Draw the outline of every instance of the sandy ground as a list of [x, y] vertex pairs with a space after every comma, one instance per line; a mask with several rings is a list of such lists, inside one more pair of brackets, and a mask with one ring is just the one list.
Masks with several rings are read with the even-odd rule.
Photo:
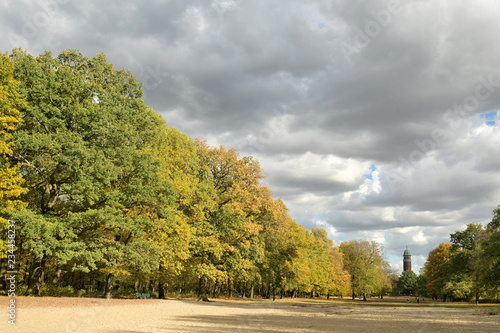
[[327, 301], [319, 302], [305, 300], [297, 301], [286, 300], [268, 301], [231, 301], [217, 300], [207, 303], [190, 300], [111, 300], [84, 298], [38, 298], [16, 297], [16, 326], [7, 323], [7, 306], [9, 298], [0, 296], [0, 303], [5, 314], [1, 316], [0, 332], [103, 332], [107, 333], [180, 332], [385, 332], [500, 332], [500, 310], [483, 307], [465, 309], [430, 307], [414, 304], [406, 305], [403, 300], [386, 301], [382, 304], [366, 302], [351, 303], [343, 301]]

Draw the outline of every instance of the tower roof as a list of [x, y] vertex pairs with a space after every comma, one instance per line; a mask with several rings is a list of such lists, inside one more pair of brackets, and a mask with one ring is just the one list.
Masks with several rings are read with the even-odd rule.
[[406, 256], [411, 256], [411, 254], [409, 250], [408, 251], [408, 247], [406, 247], [406, 250], [405, 250], [403, 255]]

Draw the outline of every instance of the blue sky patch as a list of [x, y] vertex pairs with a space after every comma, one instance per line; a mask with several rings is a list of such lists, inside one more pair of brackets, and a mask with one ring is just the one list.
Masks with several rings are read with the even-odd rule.
[[480, 117], [486, 119], [490, 120], [495, 119], [496, 116], [498, 111], [491, 111], [491, 112], [480, 114]]
[[373, 172], [377, 170], [376, 166], [373, 164], [371, 164], [370, 167], [371, 172], [368, 174], [364, 174], [365, 179], [368, 179], [373, 180], [372, 173], [373, 175]]
[[486, 125], [491, 126], [495, 126], [496, 124], [495, 118], [496, 118], [498, 111], [493, 111], [491, 112], [480, 114], [480, 118], [487, 120], [485, 121]]

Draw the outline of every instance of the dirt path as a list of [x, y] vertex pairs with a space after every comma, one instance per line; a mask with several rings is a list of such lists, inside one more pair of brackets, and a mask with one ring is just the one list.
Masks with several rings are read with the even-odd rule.
[[389, 304], [363, 306], [340, 302], [318, 303], [298, 303], [282, 300], [274, 302], [270, 301], [253, 302], [243, 301], [219, 301], [207, 303], [184, 300], [110, 300], [81, 298], [36, 298], [16, 297], [17, 319], [16, 326], [9, 325], [6, 320], [8, 297], [0, 297], [0, 302], [5, 313], [0, 324], [0, 332], [98, 332], [113, 333], [124, 332], [131, 333], [154, 332], [212, 332], [216, 333], [235, 332], [385, 332], [500, 332], [500, 315], [489, 315], [500, 311], [482, 308], [472, 309], [458, 309], [435, 307], [393, 306]]

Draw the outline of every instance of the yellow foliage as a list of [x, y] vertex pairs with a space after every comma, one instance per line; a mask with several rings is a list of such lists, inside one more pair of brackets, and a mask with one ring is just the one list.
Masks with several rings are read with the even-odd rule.
[[[19, 165], [10, 163], [9, 156], [12, 152], [12, 133], [15, 129], [17, 124], [21, 121], [21, 114], [18, 108], [24, 106], [24, 100], [18, 89], [19, 83], [13, 79], [13, 73], [14, 65], [6, 54], [0, 53], [0, 211], [6, 212], [7, 211], [21, 208], [25, 205], [16, 199], [26, 190], [21, 187], [24, 178], [18, 173]], [[6, 242], [2, 239], [0, 242], [0, 258], [4, 258], [6, 254]], [[5, 229], [6, 225], [6, 219], [0, 217], [0, 229]]]

